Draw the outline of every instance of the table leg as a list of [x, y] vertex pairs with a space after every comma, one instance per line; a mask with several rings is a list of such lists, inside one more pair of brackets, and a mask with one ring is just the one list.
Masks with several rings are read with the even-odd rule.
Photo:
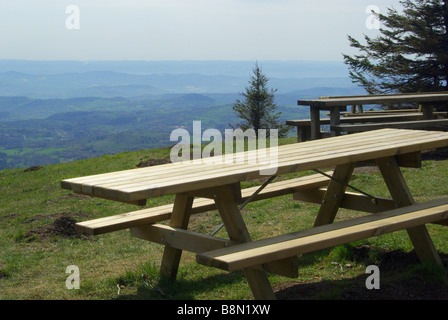
[[316, 140], [321, 138], [320, 125], [320, 111], [319, 107], [312, 107], [314, 106], [310, 107], [311, 130], [311, 140]]
[[355, 165], [354, 163], [351, 163], [342, 165], [336, 167], [333, 173], [332, 179], [329, 184], [320, 208], [314, 225], [315, 227], [328, 224], [333, 223], [336, 216], [338, 210], [343, 200], [344, 195], [348, 184], [354, 171]]
[[425, 103], [420, 105], [422, 106], [421, 107], [423, 115], [424, 120], [430, 120], [434, 119], [434, 109], [433, 105]]
[[340, 125], [340, 107], [335, 107], [331, 109], [330, 114], [330, 132], [331, 136], [337, 136], [341, 133], [334, 127]]
[[[194, 197], [190, 196], [186, 194], [176, 194], [175, 200], [170, 222], [170, 226], [178, 228], [187, 229]], [[160, 272], [162, 278], [167, 278], [173, 280], [176, 278], [180, 261], [182, 250], [177, 249], [167, 246], [165, 246]]]
[[[233, 190], [231, 186], [224, 186], [216, 189], [216, 195], [214, 199], [226, 229], [231, 240], [242, 242], [250, 242], [251, 240], [250, 236], [243, 219], [240, 211], [235, 203]], [[247, 268], [243, 270], [255, 299], [260, 300], [272, 300], [276, 299], [275, 295], [265, 272], [263, 271], [250, 268]]]
[[[388, 158], [377, 159], [377, 164], [381, 172], [392, 198], [395, 202], [397, 207], [403, 207], [411, 205], [415, 203], [411, 193], [406, 183], [395, 157], [386, 157]], [[421, 261], [431, 261], [437, 264], [442, 265], [441, 259], [434, 245], [425, 225], [408, 229], [407, 230], [408, 234], [415, 249], [416, 253]]]

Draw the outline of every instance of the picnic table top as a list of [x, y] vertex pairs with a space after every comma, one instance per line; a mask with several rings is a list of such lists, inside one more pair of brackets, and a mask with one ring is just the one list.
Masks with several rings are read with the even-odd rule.
[[[61, 187], [75, 192], [119, 201], [130, 202], [142, 200], [163, 195], [188, 192], [255, 179], [266, 176], [264, 172], [268, 167], [267, 162], [255, 161], [247, 161], [249, 157], [258, 151], [248, 151], [231, 155], [231, 163], [225, 163], [224, 159], [225, 155], [189, 161], [101, 174], [90, 176], [61, 180]], [[348, 163], [370, 160], [448, 146], [448, 132], [443, 132], [397, 129], [383, 129], [374, 131], [286, 145], [265, 150], [267, 157], [272, 156], [270, 165], [275, 167], [275, 175], [340, 165]], [[242, 163], [238, 162], [243, 158], [247, 159]]]
[[386, 104], [391, 103], [408, 103], [417, 102], [421, 103], [428, 102], [433, 102], [448, 101], [448, 93], [442, 93], [409, 94], [383, 95], [368, 95], [360, 96], [338, 97], [331, 97], [323, 99], [298, 100], [298, 105], [312, 106], [321, 108], [332, 107], [338, 107], [352, 105]]

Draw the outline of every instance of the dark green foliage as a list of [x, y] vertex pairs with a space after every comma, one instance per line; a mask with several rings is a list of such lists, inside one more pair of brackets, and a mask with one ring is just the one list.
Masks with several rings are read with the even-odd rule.
[[265, 129], [269, 131], [271, 129], [278, 129], [278, 137], [285, 137], [289, 129], [283, 124], [278, 123], [281, 113], [277, 111], [277, 106], [274, 101], [276, 90], [267, 88], [269, 80], [267, 76], [262, 73], [262, 70], [257, 63], [253, 69], [253, 74], [249, 82], [250, 86], [246, 88], [245, 92], [240, 93], [244, 97], [244, 101], [238, 100], [233, 104], [233, 109], [237, 114], [239, 118], [244, 121], [236, 125], [244, 131], [248, 129], [254, 129], [258, 138], [258, 129]]
[[393, 8], [389, 8], [386, 14], [376, 14], [382, 26], [380, 30], [381, 35], [374, 39], [365, 36], [365, 45], [349, 36], [350, 45], [361, 52], [355, 56], [344, 55], [344, 59], [350, 70], [350, 76], [354, 82], [365, 88], [371, 94], [425, 92], [447, 91], [448, 69], [448, 0], [404, 0], [399, 2], [405, 7], [402, 13]]

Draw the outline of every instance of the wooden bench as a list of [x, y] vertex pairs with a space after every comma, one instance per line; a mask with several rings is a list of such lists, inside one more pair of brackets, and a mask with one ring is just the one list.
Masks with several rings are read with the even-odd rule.
[[204, 265], [214, 267], [232, 272], [241, 269], [262, 265], [271, 261], [292, 257], [359, 240], [407, 229], [418, 227], [430, 223], [445, 222], [448, 218], [448, 198], [417, 204], [354, 219], [321, 226], [306, 230], [262, 240], [241, 244], [198, 254], [197, 262]]
[[[173, 204], [168, 204], [160, 206], [112, 216], [80, 222], [76, 224], [76, 229], [84, 234], [93, 235], [98, 235], [130, 228], [145, 224], [150, 224], [162, 222], [170, 219], [173, 208]], [[293, 194], [299, 191], [318, 189], [327, 185], [331, 179], [320, 174], [316, 174], [294, 179], [286, 180], [269, 184], [255, 197], [250, 201], [255, 201], [289, 194]], [[193, 202], [192, 214], [196, 214], [217, 209], [215, 203], [212, 199], [198, 198]], [[252, 187], [241, 190], [241, 203], [245, 201], [257, 191], [260, 187]]]
[[[340, 122], [342, 124], [371, 123], [392, 122], [412, 121], [419, 120], [423, 119], [423, 113], [413, 113], [411, 114], [399, 114], [385, 115], [363, 116], [341, 117]], [[297, 131], [298, 141], [301, 142], [307, 141], [311, 139], [311, 119], [300, 119], [298, 120], [290, 120], [286, 121], [287, 126], [288, 125], [297, 127]], [[330, 125], [330, 118], [325, 118], [320, 120], [320, 125]]]
[[[303, 121], [292, 120], [287, 122], [288, 125], [297, 126], [297, 133], [299, 142], [318, 139], [328, 136], [336, 136], [340, 133], [331, 129], [345, 123], [355, 123], [398, 122], [418, 120], [429, 120], [441, 118], [447, 118], [447, 112], [435, 112], [434, 107], [439, 104], [448, 102], [448, 92], [442, 92], [426, 93], [416, 92], [418, 93], [400, 94], [372, 95], [338, 96], [322, 97], [318, 99], [306, 100], [299, 100], [296, 104], [310, 107], [310, 119]], [[410, 104], [418, 104], [419, 108], [418, 112], [374, 112], [368, 115], [363, 109], [363, 105]], [[319, 126], [329, 124], [331, 125], [329, 133], [322, 133]], [[330, 111], [330, 118], [321, 120], [321, 112], [325, 110]], [[347, 106], [352, 106], [352, 113], [347, 113]], [[380, 121], [374, 118], [378, 116], [383, 117]], [[356, 107], [360, 108], [360, 112], [356, 113]], [[363, 120], [359, 118], [367, 117]], [[391, 117], [389, 120], [385, 117]]]
[[[389, 115], [400, 115], [405, 114], [410, 115], [422, 112], [416, 109], [399, 109], [395, 110], [393, 109], [391, 110], [377, 110], [373, 111], [369, 110], [370, 111], [352, 113], [348, 112], [341, 112], [341, 116], [346, 117], [368, 116]], [[433, 116], [436, 118], [447, 118], [448, 114], [447, 112], [433, 112]]]
[[[360, 115], [346, 117], [341, 117], [340, 121], [341, 125], [331, 127], [330, 129], [339, 132], [358, 132], [367, 131], [385, 128], [393, 128], [408, 129], [434, 127], [439, 127], [448, 125], [448, 119], [444, 119], [424, 120], [424, 116], [423, 113], [414, 113], [390, 114]], [[301, 119], [299, 120], [289, 120], [285, 122], [288, 125], [297, 127], [298, 142], [303, 142], [311, 139], [311, 119]], [[320, 120], [321, 125], [330, 125], [330, 119], [326, 118]]]
[[448, 126], [448, 119], [436, 119], [434, 120], [424, 120], [408, 121], [396, 122], [374, 123], [355, 124], [343, 125], [339, 125], [333, 127], [330, 129], [340, 133], [342, 132], [346, 132], [350, 133], [355, 132], [359, 132], [375, 130], [387, 128], [408, 129], [413, 129], [434, 130]]

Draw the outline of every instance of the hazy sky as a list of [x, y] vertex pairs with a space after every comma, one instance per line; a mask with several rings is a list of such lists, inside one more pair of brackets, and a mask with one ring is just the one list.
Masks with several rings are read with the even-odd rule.
[[[347, 33], [360, 39], [364, 33], [372, 37], [379, 32], [366, 26], [370, 14], [366, 13], [367, 6], [375, 5], [383, 12], [389, 7], [401, 8], [398, 0], [316, 0], [310, 1], [292, 0], [9, 0], [0, 0], [0, 59], [59, 60], [342, 60], [341, 52], [352, 53], [347, 40]], [[75, 10], [66, 10], [74, 6]]]

